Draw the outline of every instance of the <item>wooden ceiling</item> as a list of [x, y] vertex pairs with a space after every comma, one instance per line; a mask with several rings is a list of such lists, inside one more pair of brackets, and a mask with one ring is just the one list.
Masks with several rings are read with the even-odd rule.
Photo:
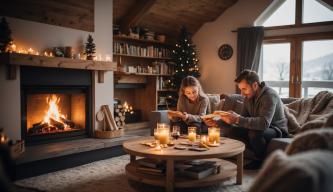
[[165, 34], [169, 40], [173, 40], [177, 38], [181, 26], [185, 25], [190, 33], [194, 34], [204, 23], [212, 21], [216, 19], [227, 9], [236, 3], [238, 0], [165, 0], [113, 0], [113, 22], [121, 27], [122, 31], [127, 31], [129, 26], [139, 26], [148, 28], [150, 30], [160, 34]]

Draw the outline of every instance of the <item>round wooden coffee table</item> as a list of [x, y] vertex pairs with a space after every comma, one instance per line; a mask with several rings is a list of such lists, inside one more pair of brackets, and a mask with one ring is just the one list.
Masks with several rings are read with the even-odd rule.
[[[244, 143], [233, 139], [225, 138], [221, 138], [221, 145], [216, 147], [212, 147], [208, 150], [199, 152], [198, 151], [180, 150], [174, 149], [174, 147], [163, 148], [163, 150], [159, 151], [141, 144], [145, 142], [153, 141], [154, 137], [146, 137], [128, 141], [123, 143], [123, 148], [130, 156], [130, 163], [126, 165], [126, 173], [129, 178], [136, 181], [158, 186], [166, 187], [166, 191], [171, 192], [174, 188], [199, 187], [210, 185], [229, 179], [236, 176], [236, 184], [242, 184], [243, 168], [243, 153], [245, 149]], [[206, 177], [202, 179], [196, 180], [184, 177], [179, 177], [174, 175], [174, 165], [175, 161], [184, 160], [209, 159], [216, 158], [226, 158], [233, 157], [235, 156], [237, 160], [235, 164], [229, 161], [220, 159], [216, 159], [217, 163], [221, 165], [222, 169], [220, 173]], [[149, 158], [166, 161], [166, 176], [159, 176], [141, 173], [137, 172], [137, 167], [139, 166], [136, 160], [136, 156]], [[174, 141], [176, 145], [187, 140], [188, 139], [179, 139]]]

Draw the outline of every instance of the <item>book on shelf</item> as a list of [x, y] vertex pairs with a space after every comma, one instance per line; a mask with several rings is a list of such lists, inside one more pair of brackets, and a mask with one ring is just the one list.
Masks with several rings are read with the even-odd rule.
[[212, 164], [208, 164], [206, 165], [202, 165], [194, 166], [184, 169], [182, 173], [186, 176], [193, 179], [202, 179], [208, 177], [208, 176], [216, 174], [220, 172], [221, 168], [221, 166], [220, 165]]
[[141, 158], [143, 159], [139, 159], [138, 158], [137, 163], [141, 166], [152, 168], [165, 168], [165, 161], [159, 160], [148, 158]]

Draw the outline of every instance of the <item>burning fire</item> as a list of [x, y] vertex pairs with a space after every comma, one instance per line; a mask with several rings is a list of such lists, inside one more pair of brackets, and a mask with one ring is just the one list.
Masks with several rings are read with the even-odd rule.
[[61, 127], [65, 128], [63, 129], [69, 128], [68, 124], [64, 121], [66, 121], [66, 116], [62, 114], [60, 109], [58, 105], [60, 101], [60, 97], [58, 97], [55, 95], [51, 95], [51, 97], [47, 97], [46, 100], [47, 104], [48, 102], [49, 107], [44, 118], [43, 123], [47, 123], [48, 125], [52, 125], [55, 123], [61, 124]]
[[134, 113], [133, 108], [132, 106], [128, 105], [129, 104], [125, 101], [123, 105], [124, 111], [126, 112], [130, 112], [130, 114], [133, 114]]
[[49, 105], [48, 111], [47, 111], [45, 116], [44, 117], [44, 123], [46, 123], [50, 124], [50, 119], [51, 117], [56, 120], [59, 121], [61, 121], [60, 117], [65, 118], [66, 118], [61, 112], [58, 106], [59, 101], [60, 103], [60, 97], [59, 99], [56, 95], [52, 95], [50, 99], [49, 97], [46, 98], [47, 102]]

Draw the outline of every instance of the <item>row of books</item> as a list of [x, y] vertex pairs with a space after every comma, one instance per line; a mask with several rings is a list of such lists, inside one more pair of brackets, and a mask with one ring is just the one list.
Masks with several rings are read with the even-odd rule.
[[167, 58], [171, 57], [171, 53], [169, 49], [161, 47], [151, 46], [146, 46], [146, 47], [128, 44], [129, 43], [118, 42], [114, 42], [113, 47], [114, 53], [117, 54], [122, 54], [134, 56], [150, 57]]
[[[193, 161], [188, 161], [176, 162], [175, 165], [175, 173], [192, 179], [202, 179], [208, 177], [208, 176], [220, 173], [221, 169], [221, 165], [217, 165], [216, 161], [204, 160], [195, 160]], [[138, 160], [137, 161], [139, 165], [137, 168], [137, 171], [142, 173], [161, 176], [165, 175], [166, 171], [166, 163], [165, 161], [157, 160], [147, 158], [143, 158]]]
[[173, 72], [174, 67], [173, 65], [169, 65], [165, 62], [156, 62], [158, 61], [154, 62], [150, 65], [139, 65], [135, 66], [131, 65], [124, 65], [122, 70], [125, 72], [132, 73], [145, 73], [154, 74], [171, 75]]

